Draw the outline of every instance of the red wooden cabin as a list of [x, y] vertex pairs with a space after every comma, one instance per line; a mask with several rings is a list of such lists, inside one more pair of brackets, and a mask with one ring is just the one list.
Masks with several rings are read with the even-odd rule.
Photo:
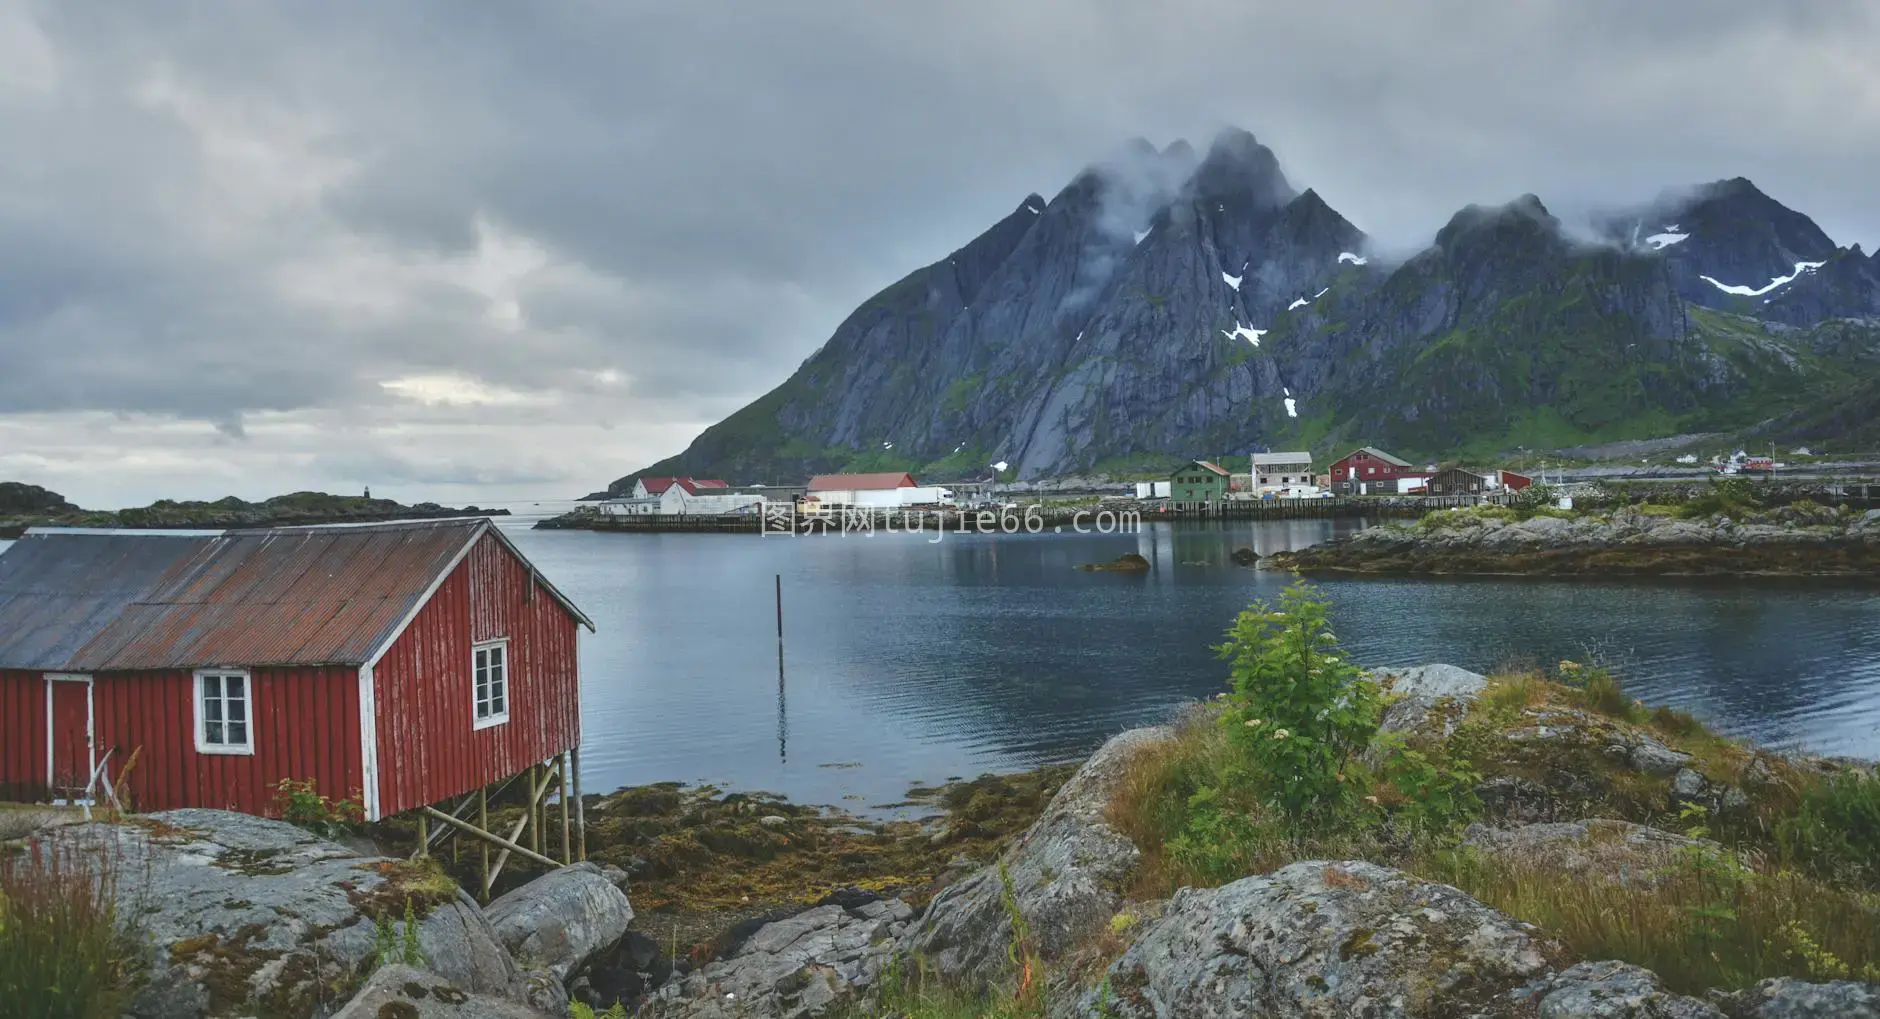
[[1397, 490], [1396, 480], [1402, 477], [1428, 477], [1432, 472], [1419, 470], [1407, 461], [1374, 447], [1362, 447], [1333, 462], [1329, 470], [1331, 484], [1338, 490], [1347, 494], [1395, 494]]
[[487, 519], [217, 532], [30, 531], [0, 556], [0, 798], [33, 799], [80, 795], [100, 763], [115, 782], [135, 751], [138, 760], [127, 784], [136, 810], [202, 807], [274, 814], [277, 782], [312, 779], [323, 796], [359, 798], [370, 821], [470, 793], [576, 748], [580, 738], [577, 635], [593, 622], [549, 583]]

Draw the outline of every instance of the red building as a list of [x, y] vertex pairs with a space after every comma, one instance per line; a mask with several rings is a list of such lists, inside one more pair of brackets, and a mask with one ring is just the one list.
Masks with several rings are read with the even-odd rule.
[[1496, 473], [1500, 486], [1511, 492], [1516, 492], [1528, 488], [1534, 483], [1531, 477], [1506, 470], [1497, 470]]
[[[138, 810], [203, 807], [273, 814], [276, 783], [310, 778], [323, 796], [360, 798], [371, 821], [469, 793], [577, 748], [580, 736], [577, 634], [593, 623], [547, 581], [487, 519], [219, 532], [31, 531], [0, 556], [0, 799], [65, 798], [81, 793], [101, 764]], [[135, 753], [137, 762], [126, 784], [122, 769]]]
[[1330, 482], [1334, 489], [1349, 494], [1394, 494], [1398, 489], [1398, 478], [1429, 478], [1433, 472], [1418, 469], [1408, 462], [1374, 447], [1363, 447], [1334, 462], [1329, 469]]

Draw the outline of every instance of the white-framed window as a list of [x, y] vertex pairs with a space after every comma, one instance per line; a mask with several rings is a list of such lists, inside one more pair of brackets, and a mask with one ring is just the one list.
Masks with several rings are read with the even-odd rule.
[[252, 755], [254, 751], [252, 678], [248, 671], [236, 669], [205, 669], [195, 671], [195, 742], [199, 753]]
[[508, 639], [477, 643], [473, 648], [473, 728], [479, 729], [503, 723], [508, 720], [510, 706], [507, 661]]

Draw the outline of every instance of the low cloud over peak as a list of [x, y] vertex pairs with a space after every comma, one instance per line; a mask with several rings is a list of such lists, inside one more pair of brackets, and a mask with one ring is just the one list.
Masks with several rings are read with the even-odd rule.
[[[92, 505], [316, 487], [466, 501], [570, 495], [675, 451], [700, 429], [782, 380], [870, 292], [963, 243], [1010, 210], [1012, 194], [1051, 193], [1128, 137], [1206, 141], [1237, 124], [1272, 150], [1292, 188], [1313, 188], [1386, 247], [1425, 245], [1459, 207], [1532, 191], [1557, 211], [1636, 201], [1670, 186], [1746, 176], [1810, 215], [1841, 244], [1880, 241], [1880, 201], [1866, 182], [1880, 158], [1880, 86], [1867, 68], [1880, 34], [1871, 4], [1569, 3], [1268, 10], [1209, 0], [1096, 14], [1067, 0], [947, 7], [551, 7], [472, 12], [447, 3], [91, 6], [0, 0], [0, 318], [0, 478], [42, 483]], [[1195, 163], [1187, 147], [1156, 164]]]

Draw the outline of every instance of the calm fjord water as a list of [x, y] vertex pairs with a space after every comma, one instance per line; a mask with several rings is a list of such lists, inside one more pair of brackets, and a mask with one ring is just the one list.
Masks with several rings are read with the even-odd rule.
[[[1228, 553], [1247, 545], [1263, 554], [1312, 544], [1356, 528], [1353, 522], [1303, 521], [1147, 528], [1139, 535], [917, 536], [624, 535], [529, 530], [536, 517], [518, 516], [500, 523], [549, 578], [594, 617], [599, 633], [582, 635], [585, 788], [594, 791], [664, 780], [707, 782], [857, 808], [900, 801], [910, 785], [1077, 758], [1122, 728], [1163, 720], [1178, 703], [1223, 690], [1226, 672], [1211, 650], [1236, 612], [1253, 599], [1275, 597], [1289, 578], [1232, 566]], [[1444, 661], [1483, 671], [1508, 661], [1586, 658], [1590, 644], [1624, 660], [1627, 685], [1640, 698], [1689, 710], [1727, 732], [1785, 748], [1880, 758], [1880, 589], [1826, 584], [1345, 579], [1324, 581], [1338, 635], [1355, 660], [1371, 666]], [[1148, 574], [1086, 573], [1073, 567], [1134, 551], [1154, 562]], [[787, 681], [779, 698], [774, 577], [782, 575]]]
[[[1139, 535], [871, 536], [629, 535], [527, 530], [533, 520], [518, 517], [503, 526], [545, 573], [594, 617], [599, 633], [583, 636], [585, 788], [596, 790], [668, 779], [782, 792], [799, 801], [861, 806], [897, 802], [911, 784], [1077, 758], [1122, 728], [1163, 720], [1178, 703], [1224, 689], [1225, 669], [1211, 649], [1235, 614], [1252, 599], [1276, 597], [1289, 577], [1232, 566], [1228, 553], [1245, 545], [1265, 554], [1315, 543], [1356, 528], [1355, 522], [1298, 521], [1145, 528]], [[1448, 662], [1483, 671], [1514, 660], [1584, 659], [1594, 644], [1623, 661], [1628, 688], [1645, 701], [1687, 709], [1727, 732], [1785, 748], [1880, 758], [1880, 590], [1830, 584], [1326, 579], [1337, 633], [1354, 659], [1369, 666]], [[1083, 573], [1073, 567], [1134, 551], [1154, 562], [1148, 574]], [[784, 697], [778, 693], [774, 576], [782, 575], [786, 647]]]

